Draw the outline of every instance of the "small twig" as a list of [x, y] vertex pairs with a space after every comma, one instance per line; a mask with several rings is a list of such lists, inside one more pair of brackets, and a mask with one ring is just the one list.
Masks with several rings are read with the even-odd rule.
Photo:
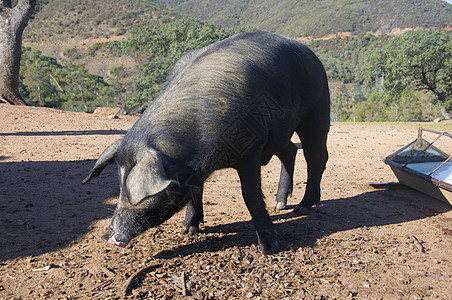
[[52, 265], [50, 265], [40, 268], [32, 269], [33, 272], [41, 272], [50, 270], [52, 267]]
[[114, 278], [113, 277], [101, 283], [95, 287], [90, 291], [93, 291], [100, 290], [105, 288], [113, 282]]
[[55, 82], [61, 92], [64, 93], [64, 91], [61, 87], [56, 79], [50, 74], [49, 73], [50, 78]]
[[155, 244], [156, 243], [155, 239], [156, 235], [160, 233], [163, 230], [159, 227], [157, 227], [157, 228], [151, 236], [151, 240], [152, 244]]
[[159, 264], [155, 265], [153, 265], [145, 267], [141, 269], [136, 272], [128, 279], [124, 288], [124, 296], [126, 296], [130, 295], [132, 288], [132, 286], [136, 279], [137, 279], [143, 274], [147, 273], [163, 266]]
[[182, 290], [182, 295], [184, 296], [188, 296], [187, 292], [187, 288], [185, 280], [185, 272], [182, 272], [181, 279], [180, 277], [180, 282]]
[[420, 252], [425, 253], [425, 249], [424, 247], [418, 239], [413, 235], [412, 236], [415, 246], [419, 249], [417, 250], [422, 251]]

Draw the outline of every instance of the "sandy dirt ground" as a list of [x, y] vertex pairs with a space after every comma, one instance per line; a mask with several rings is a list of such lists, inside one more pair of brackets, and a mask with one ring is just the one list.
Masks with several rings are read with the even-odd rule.
[[[367, 182], [397, 181], [390, 169], [381, 159], [415, 139], [419, 124], [355, 124], [333, 123], [328, 142], [330, 157], [322, 184], [322, 202], [309, 216], [298, 217], [291, 214], [292, 207], [301, 201], [306, 183], [306, 167], [301, 150], [297, 156], [294, 191], [287, 210], [277, 211], [273, 208], [280, 167], [277, 158], [262, 168], [263, 190], [282, 248], [277, 255], [263, 255], [257, 245], [257, 239], [240, 192], [240, 184], [236, 171], [228, 169], [215, 172], [204, 185], [205, 222], [198, 237], [186, 237], [179, 234], [184, 215], [184, 210], [157, 228], [151, 229], [134, 240], [124, 249], [109, 245], [101, 240], [113, 211], [119, 190], [116, 167], [111, 165], [97, 178], [85, 185], [80, 184], [102, 151], [126, 132], [138, 118], [131, 116], [121, 116], [117, 119], [110, 119], [104, 114], [73, 113], [43, 108], [19, 107], [0, 104], [0, 237], [0, 299], [308, 299], [452, 299], [452, 237], [447, 229], [452, 229], [452, 207], [409, 188], [373, 189]], [[452, 130], [452, 123], [426, 124], [440, 130]], [[449, 153], [452, 142], [439, 147]]]

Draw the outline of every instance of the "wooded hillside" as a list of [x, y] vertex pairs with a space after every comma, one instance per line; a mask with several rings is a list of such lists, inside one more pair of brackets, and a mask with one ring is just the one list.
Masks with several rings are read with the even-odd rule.
[[271, 1], [265, 0], [258, 1], [240, 0], [157, 0], [154, 2], [223, 26], [253, 26], [260, 29], [295, 37], [308, 36], [319, 37], [342, 32], [349, 32], [356, 34], [370, 32], [387, 32], [395, 28], [418, 27], [439, 27], [452, 26], [452, 5], [440, 0], [381, 0], [377, 1], [367, 0], [350, 0], [342, 1], [322, 0], [314, 1], [304, 0], [300, 1], [290, 0]]
[[[440, 91], [422, 90], [407, 83], [397, 88], [398, 94], [389, 94], [400, 81], [384, 80], [385, 75], [389, 80], [393, 77], [370, 66], [371, 58], [375, 51], [386, 48], [395, 35], [380, 32], [385, 30], [392, 32], [400, 27], [418, 26], [425, 29], [416, 31], [420, 38], [424, 38], [422, 32], [428, 32], [427, 27], [444, 27], [452, 23], [452, 6], [442, 1], [314, 1], [279, 1], [273, 6], [267, 1], [204, 1], [198, 5], [195, 0], [181, 1], [154, 1], [159, 3], [180, 9], [197, 4], [197, 12], [212, 11], [221, 6], [222, 10], [216, 17], [236, 15], [236, 22], [226, 24], [242, 24], [248, 27], [224, 27], [200, 20], [145, 0], [106, 0], [101, 3], [93, 0], [48, 0], [39, 2], [40, 8], [25, 32], [25, 45], [30, 47], [24, 54], [24, 61], [21, 73], [21, 90], [28, 103], [77, 110], [92, 111], [96, 106], [121, 104], [128, 110], [136, 111], [157, 94], [174, 62], [185, 52], [224, 38], [242, 30], [264, 30], [280, 32], [308, 43], [321, 59], [329, 77], [332, 100], [332, 120], [376, 121], [395, 120], [399, 121], [430, 120], [442, 116], [441, 111], [452, 102], [448, 94]], [[446, 92], [450, 84], [452, 61], [451, 32], [439, 29], [445, 41], [443, 50], [445, 63], [439, 74], [440, 82], [433, 82]], [[302, 21], [310, 23], [313, 30], [297, 31], [283, 31], [284, 24], [294, 26]], [[305, 38], [331, 34], [327, 39]], [[435, 45], [436, 41], [427, 39], [426, 45]], [[441, 95], [442, 107], [434, 95]], [[281, 27], [267, 27], [273, 22]], [[348, 34], [336, 34], [344, 31]]]

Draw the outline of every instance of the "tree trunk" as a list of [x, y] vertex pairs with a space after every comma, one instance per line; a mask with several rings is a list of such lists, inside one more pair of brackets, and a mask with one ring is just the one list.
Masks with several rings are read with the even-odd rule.
[[19, 80], [20, 64], [22, 49], [22, 37], [23, 31], [29, 20], [34, 10], [36, 4], [36, 0], [19, 0], [16, 6], [12, 8], [11, 0], [0, 0], [0, 100], [4, 101], [11, 104], [20, 105], [26, 105], [19, 92]]
[[441, 112], [445, 120], [451, 120], [452, 118], [452, 112], [450, 112], [446, 109], [444, 101], [444, 97], [442, 93], [439, 92], [435, 89], [428, 89], [433, 92], [436, 97], [438, 102], [441, 107]]
[[445, 120], [451, 120], [452, 118], [452, 113], [447, 111], [445, 107], [443, 105], [441, 108], [441, 111]]

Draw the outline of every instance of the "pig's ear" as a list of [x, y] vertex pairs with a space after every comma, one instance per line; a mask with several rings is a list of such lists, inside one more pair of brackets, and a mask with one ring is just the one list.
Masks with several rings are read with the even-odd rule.
[[138, 203], [147, 197], [158, 194], [166, 189], [171, 184], [176, 182], [176, 181], [168, 179], [163, 164], [163, 155], [159, 152], [153, 149], [149, 149], [138, 161], [136, 165], [132, 169], [128, 175], [126, 180], [126, 184], [129, 197], [129, 200], [133, 205]]
[[106, 166], [114, 161], [116, 155], [121, 143], [122, 139], [120, 139], [107, 148], [100, 156], [96, 162], [94, 167], [92, 169], [89, 174], [82, 182], [82, 184], [84, 184], [91, 180], [93, 178], [98, 176]]

